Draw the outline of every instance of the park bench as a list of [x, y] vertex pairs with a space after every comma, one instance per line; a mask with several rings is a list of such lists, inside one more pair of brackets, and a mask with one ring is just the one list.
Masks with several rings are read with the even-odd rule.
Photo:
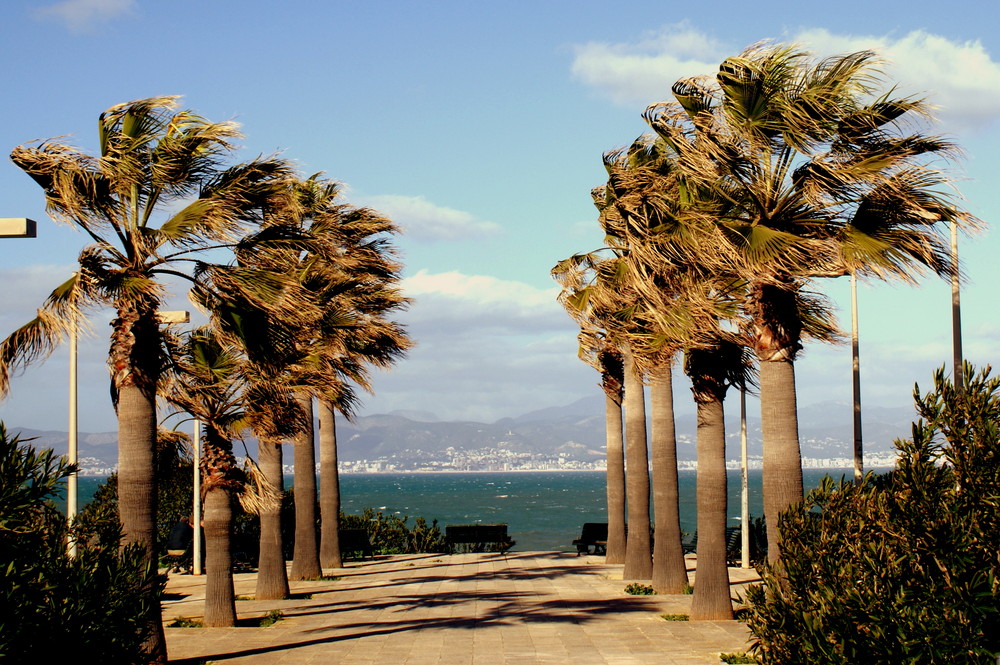
[[445, 530], [445, 537], [449, 553], [454, 553], [457, 546], [463, 546], [463, 552], [476, 552], [497, 551], [504, 553], [516, 543], [507, 535], [507, 524], [469, 524], [467, 525], [446, 525]]
[[576, 546], [578, 557], [582, 554], [591, 554], [591, 547], [594, 555], [606, 554], [606, 550], [608, 535], [608, 523], [584, 523], [580, 537], [571, 543]]
[[364, 529], [339, 529], [338, 534], [340, 551], [343, 558], [358, 558], [357, 556], [360, 552], [360, 558], [371, 557], [374, 553], [374, 549], [370, 541], [368, 532]]
[[[740, 560], [741, 546], [741, 531], [740, 527], [726, 527], [725, 537], [727, 556], [727, 561], [731, 562]], [[691, 540], [682, 543], [682, 550], [684, 554], [693, 553], [697, 552], [698, 534], [696, 530]]]

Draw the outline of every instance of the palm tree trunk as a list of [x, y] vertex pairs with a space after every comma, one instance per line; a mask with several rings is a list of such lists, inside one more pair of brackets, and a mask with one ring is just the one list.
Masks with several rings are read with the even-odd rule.
[[[275, 505], [262, 510], [260, 516], [260, 539], [258, 563], [258, 573], [255, 596], [257, 600], [279, 599], [287, 597], [289, 593], [287, 573], [283, 552], [283, 542], [281, 530], [281, 506], [279, 501]], [[259, 446], [259, 457], [261, 470], [269, 487], [279, 496], [283, 491], [282, 444], [271, 441], [260, 441]]]
[[652, 576], [652, 561], [650, 545], [650, 484], [643, 382], [639, 375], [631, 354], [625, 352], [625, 434], [626, 460], [626, 483], [628, 511], [628, 530], [623, 580], [650, 580]]
[[697, 525], [698, 533], [696, 574], [691, 610], [691, 620], [731, 620], [733, 615], [726, 558], [727, 483], [725, 457], [725, 434], [723, 404], [720, 400], [698, 401], [697, 450], [698, 467], [697, 476]]
[[625, 521], [626, 510], [625, 487], [626, 481], [622, 425], [622, 404], [606, 393], [607, 500], [608, 520], [608, 539], [606, 549], [606, 564], [621, 564], [625, 562], [626, 546]]
[[653, 375], [650, 388], [652, 419], [651, 445], [652, 451], [654, 517], [655, 515], [652, 584], [656, 593], [682, 594], [688, 582], [682, 546], [679, 513], [679, 497], [675, 427], [672, 394], [672, 368], [668, 365]]
[[[141, 543], [145, 549], [150, 576], [157, 575], [157, 565], [155, 517], [157, 504], [157, 485], [155, 471], [156, 420], [154, 393], [139, 387], [132, 381], [118, 385], [118, 507], [124, 535], [124, 543]], [[167, 655], [159, 602], [154, 602], [149, 619], [151, 632], [143, 648], [152, 663], [166, 663]]]
[[760, 391], [763, 450], [763, 495], [768, 545], [768, 560], [775, 563], [780, 557], [780, 536], [778, 528], [778, 515], [789, 506], [803, 500], [803, 483], [798, 431], [794, 365], [791, 360], [760, 361]]
[[204, 625], [210, 627], [235, 627], [236, 619], [235, 598], [232, 567], [231, 538], [233, 518], [232, 497], [224, 487], [217, 485], [209, 488], [205, 496], [204, 530], [206, 542], [206, 575]]
[[340, 513], [341, 507], [335, 413], [334, 406], [330, 401], [321, 399], [319, 403], [320, 486], [321, 535], [320, 540], [320, 563], [323, 568], [341, 568], [343, 565], [339, 542]]
[[313, 400], [311, 395], [303, 393], [297, 396], [297, 400], [305, 415], [307, 425], [294, 439], [295, 484], [295, 537], [290, 579], [294, 580], [315, 579], [322, 575], [317, 541], [315, 447], [313, 421]]

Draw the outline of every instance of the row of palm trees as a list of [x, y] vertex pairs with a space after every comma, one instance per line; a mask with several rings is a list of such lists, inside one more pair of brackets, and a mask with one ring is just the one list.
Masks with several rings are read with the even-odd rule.
[[[341, 565], [337, 534], [339, 510], [335, 414], [352, 415], [358, 388], [369, 390], [369, 368], [388, 366], [410, 346], [405, 330], [390, 317], [408, 304], [398, 287], [401, 269], [391, 240], [396, 225], [376, 211], [343, 203], [339, 185], [318, 175], [301, 179], [286, 160], [265, 156], [228, 166], [239, 132], [234, 123], [214, 123], [179, 107], [175, 97], [156, 97], [113, 106], [99, 116], [99, 156], [92, 156], [55, 140], [15, 148], [11, 159], [43, 188], [50, 217], [81, 229], [93, 241], [80, 251], [78, 273], [54, 290], [33, 319], [0, 342], [0, 391], [7, 392], [12, 372], [47, 356], [87, 312], [107, 307], [115, 309], [109, 355], [112, 395], [119, 422], [119, 507], [125, 540], [144, 545], [154, 574], [157, 480], [154, 469], [158, 395], [203, 423], [202, 493], [206, 542], [206, 625], [234, 625], [235, 609], [229, 547], [235, 498], [260, 514], [261, 540], [257, 598], [287, 596], [288, 582], [281, 540], [282, 442], [294, 442], [296, 468], [296, 535], [292, 579], [318, 577], [323, 567]], [[182, 336], [160, 324], [157, 313], [166, 295], [165, 278], [188, 282], [190, 300], [206, 314], [209, 323]], [[321, 543], [316, 540], [313, 404], [319, 404], [321, 475]], [[240, 470], [232, 451], [232, 440], [249, 433], [258, 438], [260, 465]], [[159, 613], [149, 618], [148, 656], [155, 662], [167, 661]]]
[[[593, 192], [606, 247], [562, 260], [552, 272], [563, 288], [559, 299], [581, 327], [581, 356], [601, 372], [607, 397], [608, 445], [609, 561], [624, 563], [625, 579], [652, 579], [657, 592], [678, 593], [687, 582], [678, 529], [676, 463], [670, 381], [674, 359], [683, 353], [683, 371], [690, 377], [698, 418], [697, 550], [698, 571], [692, 607], [692, 619], [732, 618], [726, 561], [726, 481], [723, 406], [728, 387], [759, 388], [762, 421], [764, 503], [770, 563], [780, 562], [779, 513], [803, 498], [794, 365], [805, 340], [836, 341], [841, 337], [829, 302], [815, 290], [816, 279], [846, 276], [912, 282], [927, 272], [948, 278], [958, 272], [941, 229], [952, 223], [969, 230], [979, 223], [954, 203], [944, 167], [956, 148], [943, 138], [922, 132], [919, 122], [929, 117], [925, 100], [886, 93], [877, 55], [866, 51], [818, 60], [794, 45], [760, 43], [722, 62], [716, 75], [682, 79], [672, 86], [673, 100], [650, 105], [643, 115], [651, 130], [627, 147], [604, 154], [608, 182]], [[655, 550], [649, 549], [649, 492], [643, 385], [651, 392]], [[628, 521], [626, 539], [621, 494], [624, 474]], [[625, 471], [619, 450], [624, 405]]]

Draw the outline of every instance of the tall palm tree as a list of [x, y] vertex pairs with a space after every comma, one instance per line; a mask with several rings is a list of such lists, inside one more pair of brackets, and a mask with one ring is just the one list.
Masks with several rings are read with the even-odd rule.
[[606, 562], [610, 564], [623, 564], [625, 559], [626, 545], [625, 521], [626, 517], [626, 480], [623, 427], [624, 359], [618, 346], [609, 338], [589, 301], [596, 264], [600, 260], [595, 254], [587, 255], [575, 255], [558, 263], [551, 271], [551, 275], [562, 286], [558, 299], [571, 317], [580, 327], [578, 356], [600, 373], [602, 390], [605, 396], [606, 459], [606, 487], [608, 530], [606, 549]]
[[796, 46], [759, 44], [722, 63], [715, 78], [684, 79], [673, 86], [675, 101], [651, 106], [645, 117], [658, 136], [675, 151], [688, 179], [711, 193], [711, 208], [701, 211], [701, 219], [719, 232], [719, 256], [748, 284], [745, 310], [752, 322], [749, 330], [760, 366], [764, 468], [765, 515], [769, 525], [769, 557], [780, 556], [777, 513], [802, 498], [801, 458], [798, 438], [794, 362], [805, 337], [834, 340], [838, 332], [827, 302], [806, 291], [811, 278], [856, 274], [879, 278], [908, 277], [924, 268], [947, 275], [952, 271], [934, 227], [940, 220], [967, 219], [939, 190], [947, 179], [929, 165], [932, 159], [947, 155], [953, 146], [936, 137], [906, 132], [905, 119], [926, 113], [926, 105], [920, 99], [879, 95], [880, 71], [874, 53], [863, 51], [814, 62]]
[[[649, 535], [649, 479], [642, 383], [635, 385], [635, 366], [630, 360], [622, 324], [614, 315], [626, 308], [621, 298], [624, 288], [616, 276], [618, 267], [622, 265], [620, 252], [610, 248], [586, 254], [575, 255], [561, 261], [552, 269], [552, 276], [563, 285], [558, 299], [580, 327], [580, 357], [600, 371], [606, 398], [607, 488], [609, 529], [608, 562], [625, 564], [625, 572], [633, 579], [648, 579], [651, 574], [651, 557]], [[600, 187], [593, 192], [595, 202], [603, 198], [603, 191]], [[629, 429], [629, 403], [634, 417]], [[629, 535], [626, 539], [625, 520], [627, 516]], [[629, 393], [630, 371], [633, 381]]]
[[[236, 618], [231, 549], [234, 511], [234, 504], [237, 500], [250, 512], [259, 512], [261, 506], [280, 497], [263, 495], [253, 489], [247, 474], [237, 465], [232, 448], [232, 439], [240, 436], [249, 425], [245, 403], [249, 385], [244, 372], [244, 357], [238, 345], [205, 326], [193, 331], [180, 340], [169, 339], [174, 350], [172, 371], [160, 392], [169, 402], [201, 422], [203, 428], [201, 466], [201, 495], [205, 509], [203, 518], [206, 544], [206, 578], [204, 622], [208, 626], [234, 626]], [[256, 386], [255, 400], [259, 403], [271, 386]]]
[[[386, 317], [409, 303], [396, 286], [401, 268], [389, 239], [397, 230], [392, 221], [370, 209], [353, 207], [339, 201], [340, 185], [317, 174], [290, 185], [294, 204], [283, 211], [283, 220], [300, 236], [281, 251], [254, 255], [253, 260], [293, 276], [318, 310], [318, 317], [271, 321], [270, 325], [282, 327], [290, 342], [282, 370], [296, 390], [304, 426], [295, 437], [296, 495], [296, 530], [291, 579], [308, 579], [320, 575], [323, 565], [339, 566], [339, 550], [332, 556], [320, 557], [322, 546], [317, 542], [315, 504], [315, 440], [312, 423], [314, 397], [319, 399], [321, 415], [321, 460], [336, 464], [335, 425], [331, 415], [335, 408], [350, 416], [355, 399], [354, 386], [370, 389], [366, 365], [387, 367], [411, 345], [401, 326]], [[336, 532], [339, 520], [339, 504], [331, 512], [330, 505], [339, 495], [339, 487], [330, 487], [331, 475], [329, 468], [321, 474], [321, 515], [325, 533]], [[337, 482], [335, 469], [331, 481]]]
[[[272, 159], [260, 159], [227, 168], [222, 165], [239, 134], [234, 123], [212, 123], [188, 111], [178, 111], [175, 97], [156, 97], [113, 106], [99, 116], [99, 158], [54, 140], [14, 148], [10, 158], [43, 188], [50, 217], [79, 228], [94, 242], [81, 250], [78, 273], [54, 290], [35, 318], [0, 342], [0, 390], [7, 391], [10, 371], [46, 356], [69, 331], [78, 311], [107, 305], [115, 309], [109, 356], [113, 397], [119, 420], [119, 507], [126, 542], [143, 543], [151, 562], [154, 556], [156, 483], [153, 460], [156, 426], [155, 393], [164, 359], [156, 313], [165, 293], [162, 279], [169, 275], [240, 292], [245, 298], [261, 303], [282, 292], [283, 276], [250, 271], [228, 271], [199, 259], [199, 252], [232, 244], [250, 224], [257, 223], [289, 172], [285, 163]], [[166, 660], [162, 631], [155, 630], [148, 646], [152, 660]], [[158, 628], [158, 616], [149, 618]]]

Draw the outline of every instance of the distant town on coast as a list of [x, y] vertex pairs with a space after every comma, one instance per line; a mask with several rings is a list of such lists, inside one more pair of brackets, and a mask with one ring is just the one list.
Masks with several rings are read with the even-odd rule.
[[[603, 402], [599, 396], [490, 423], [462, 421], [440, 421], [430, 414], [403, 412], [358, 417], [353, 423], [338, 421], [339, 470], [343, 473], [513, 472], [522, 471], [604, 471], [606, 459]], [[851, 468], [852, 426], [850, 404], [828, 402], [800, 409], [800, 434], [804, 468]], [[894, 439], [908, 436], [913, 415], [910, 408], [867, 408], [864, 415], [865, 468], [891, 467], [895, 460]], [[116, 432], [79, 433], [81, 475], [106, 476], [115, 471], [117, 456]], [[678, 468], [696, 469], [696, 421], [693, 415], [677, 416]], [[25, 437], [34, 437], [34, 446], [66, 453], [68, 436], [64, 431], [20, 430]], [[727, 455], [729, 468], [739, 468], [740, 439], [738, 418], [727, 418]], [[760, 426], [758, 418], [748, 418], [749, 468], [761, 467]], [[256, 441], [235, 442], [237, 457], [256, 456]], [[294, 474], [294, 467], [286, 464], [285, 473]]]

